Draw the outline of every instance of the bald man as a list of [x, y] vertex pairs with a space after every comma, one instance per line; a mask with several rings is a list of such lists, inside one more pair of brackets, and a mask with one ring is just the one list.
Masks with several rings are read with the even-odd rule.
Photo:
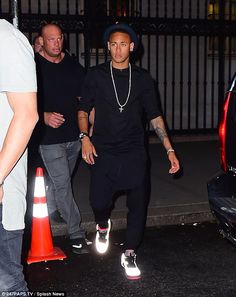
[[39, 149], [40, 154], [48, 174], [48, 189], [47, 193], [49, 216], [51, 217], [58, 211], [63, 219], [66, 223], [72, 249], [75, 253], [82, 254], [88, 252], [85, 236], [85, 232], [81, 227], [81, 217], [79, 209], [75, 202], [72, 190], [71, 179], [81, 147], [79, 139], [79, 131], [77, 119], [77, 107], [85, 72], [82, 66], [78, 63], [67, 53], [63, 52], [63, 47], [64, 37], [61, 28], [57, 24], [51, 23], [42, 26], [39, 36], [39, 41], [42, 48], [40, 52], [35, 55], [37, 69], [38, 89], [38, 102], [41, 118], [41, 135]]

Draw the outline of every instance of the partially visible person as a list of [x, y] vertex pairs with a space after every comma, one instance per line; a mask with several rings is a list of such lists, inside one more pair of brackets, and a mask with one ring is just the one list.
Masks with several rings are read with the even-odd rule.
[[54, 23], [49, 23], [42, 26], [39, 39], [42, 49], [40, 52], [35, 55], [38, 84], [38, 102], [41, 119], [40, 123], [41, 135], [39, 146], [39, 151], [48, 175], [47, 184], [47, 201], [50, 220], [55, 219], [58, 210], [60, 215], [67, 225], [67, 231], [69, 235], [71, 247], [73, 252], [80, 254], [88, 252], [87, 243], [85, 232], [81, 227], [81, 215], [73, 195], [71, 179], [79, 154], [81, 147], [79, 140], [78, 115], [78, 100], [81, 95], [80, 93], [85, 74], [84, 68], [73, 58], [68, 53], [63, 51], [63, 47], [64, 37], [60, 26]]
[[34, 37], [33, 41], [33, 45], [32, 46], [34, 50], [35, 53], [37, 53], [41, 51], [42, 49], [42, 45], [41, 45], [39, 40], [39, 36], [38, 35]]
[[0, 292], [19, 292], [28, 291], [22, 270], [21, 259], [22, 241], [23, 231], [25, 226], [24, 219], [26, 208], [26, 194], [27, 154], [26, 147], [32, 132], [38, 119], [36, 99], [36, 93], [37, 89], [34, 56], [32, 48], [25, 36], [5, 20], [0, 19], [0, 38], [1, 42], [0, 51]]
[[[82, 144], [82, 156], [86, 163], [91, 165], [90, 200], [95, 217], [96, 227], [95, 247], [98, 253], [105, 254], [109, 247], [109, 235], [111, 228], [111, 219], [110, 221], [113, 194], [120, 190], [125, 190], [127, 194], [127, 205], [128, 209], [127, 226], [124, 250], [121, 256], [121, 264], [128, 279], [132, 280], [141, 278], [141, 272], [136, 262], [136, 254], [142, 239], [146, 219], [147, 199], [147, 159], [144, 138], [145, 133], [143, 123], [144, 116], [152, 124], [166, 151], [170, 164], [169, 174], [174, 174], [180, 169], [179, 163], [167, 133], [161, 111], [158, 105], [153, 80], [146, 71], [129, 62], [131, 53], [137, 48], [138, 40], [134, 31], [127, 24], [117, 24], [107, 28], [104, 35], [105, 46], [110, 50], [111, 61], [102, 64], [91, 68], [86, 76], [79, 108], [79, 115], [80, 137]], [[93, 134], [89, 133], [89, 114], [95, 107], [95, 116], [93, 120]]]

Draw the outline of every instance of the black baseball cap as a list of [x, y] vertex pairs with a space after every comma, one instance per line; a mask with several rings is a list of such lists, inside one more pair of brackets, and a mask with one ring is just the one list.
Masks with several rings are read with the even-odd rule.
[[103, 37], [104, 44], [107, 49], [107, 43], [109, 40], [109, 36], [110, 38], [111, 33], [115, 32], [119, 32], [119, 31], [127, 33], [130, 36], [131, 40], [134, 44], [134, 51], [137, 49], [139, 41], [137, 36], [135, 32], [131, 27], [124, 23], [116, 23], [116, 24], [109, 26], [105, 31]]

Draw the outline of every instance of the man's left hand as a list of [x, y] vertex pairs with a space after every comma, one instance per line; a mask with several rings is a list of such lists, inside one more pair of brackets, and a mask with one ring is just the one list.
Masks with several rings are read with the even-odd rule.
[[170, 152], [168, 155], [168, 158], [171, 164], [171, 168], [169, 169], [169, 173], [172, 174], [176, 173], [180, 168], [179, 162], [174, 152]]

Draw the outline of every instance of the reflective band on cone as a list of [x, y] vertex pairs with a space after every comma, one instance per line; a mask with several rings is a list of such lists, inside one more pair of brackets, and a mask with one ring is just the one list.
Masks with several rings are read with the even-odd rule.
[[43, 204], [42, 203], [38, 204], [35, 204], [33, 208], [33, 217], [38, 218], [43, 218], [48, 217], [48, 213], [47, 204]]
[[53, 246], [50, 224], [49, 222], [47, 205], [45, 191], [45, 187], [43, 173], [43, 169], [39, 167], [36, 171], [35, 185], [34, 194], [33, 217], [32, 223], [32, 227], [31, 248], [28, 255], [27, 263], [30, 264], [36, 262], [52, 260], [61, 260], [67, 257], [62, 250], [58, 248]]
[[35, 179], [35, 184], [34, 197], [44, 197], [46, 196], [45, 187], [44, 178], [42, 177], [36, 177], [37, 181], [37, 183]]

